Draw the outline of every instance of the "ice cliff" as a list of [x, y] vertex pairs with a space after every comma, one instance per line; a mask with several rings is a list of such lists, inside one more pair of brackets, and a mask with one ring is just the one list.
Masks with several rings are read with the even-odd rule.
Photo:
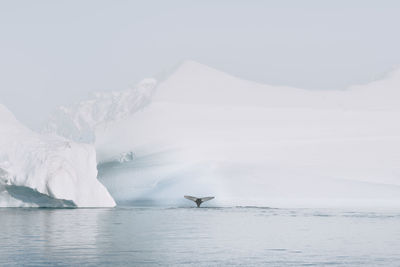
[[186, 61], [163, 81], [146, 80], [135, 88], [117, 93], [102, 94], [74, 106], [61, 108], [49, 123], [48, 129], [69, 138], [95, 144], [98, 160], [99, 178], [107, 187], [118, 202], [152, 202], [180, 199], [183, 194], [202, 195], [217, 195], [216, 203], [230, 205], [291, 205], [299, 203], [329, 205], [348, 203], [397, 203], [400, 199], [400, 108], [400, 71], [395, 71], [380, 80], [368, 84], [353, 86], [345, 90], [313, 91], [290, 87], [265, 85], [240, 79], [192, 61]]
[[93, 146], [86, 144], [79, 144], [54, 135], [44, 135], [38, 134], [21, 125], [15, 118], [4, 106], [0, 105], [0, 207], [7, 207], [86, 207], [115, 207], [115, 202], [107, 190], [97, 179], [96, 154]]

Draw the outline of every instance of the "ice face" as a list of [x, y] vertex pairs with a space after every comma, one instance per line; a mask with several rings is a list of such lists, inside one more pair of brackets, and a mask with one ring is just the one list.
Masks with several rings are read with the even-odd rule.
[[0, 206], [29, 206], [52, 207], [111, 207], [116, 204], [105, 187], [97, 180], [96, 155], [93, 146], [84, 144], [78, 144], [57, 136], [40, 135], [22, 126], [4, 106], [0, 105]]

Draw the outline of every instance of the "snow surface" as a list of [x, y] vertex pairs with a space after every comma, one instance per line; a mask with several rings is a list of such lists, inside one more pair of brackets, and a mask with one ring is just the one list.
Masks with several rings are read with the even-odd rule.
[[126, 91], [106, 93], [96, 93], [94, 98], [80, 103], [70, 108], [60, 107], [50, 119], [46, 127], [45, 132], [54, 132], [69, 139], [79, 142], [93, 143], [95, 139], [94, 133], [94, 129], [98, 126], [106, 127], [106, 123], [117, 121], [139, 110], [146, 105], [150, 101], [156, 82], [154, 79], [145, 79], [134, 88]]
[[115, 202], [107, 190], [97, 179], [96, 154], [92, 145], [84, 144], [78, 144], [57, 136], [49, 136], [37, 134], [20, 124], [15, 118], [4, 106], [0, 105], [0, 207], [7, 207], [83, 207], [115, 207]]
[[[397, 205], [400, 199], [400, 104], [400, 70], [392, 72], [383, 79], [364, 85], [358, 85], [342, 91], [313, 91], [290, 87], [265, 85], [240, 79], [192, 61], [188, 61], [179, 66], [169, 77], [157, 83], [153, 80], [146, 80], [133, 89], [116, 93], [100, 95], [70, 108], [62, 108], [51, 120], [48, 129], [75, 140], [95, 143], [99, 166], [99, 178], [107, 187], [118, 202], [140, 202], [146, 200], [152, 202], [178, 201], [185, 194], [204, 196], [214, 194], [219, 205], [329, 206], [353, 204], [358, 205]], [[133, 156], [126, 160], [117, 160], [127, 153]]]

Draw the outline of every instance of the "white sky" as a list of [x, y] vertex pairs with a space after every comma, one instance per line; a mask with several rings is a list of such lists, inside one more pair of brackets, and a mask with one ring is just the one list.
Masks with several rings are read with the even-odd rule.
[[175, 0], [163, 1], [105, 1], [97, 0], [39, 1], [0, 0], [0, 102], [10, 108], [19, 119], [35, 129], [57, 105], [77, 102], [93, 91], [123, 90], [141, 80], [170, 68], [185, 59], [191, 59], [243, 78], [271, 84], [288, 85], [312, 89], [343, 89], [352, 84], [369, 82], [400, 65], [400, 1], [351, 1], [289, 0], [263, 1], [205, 1]]

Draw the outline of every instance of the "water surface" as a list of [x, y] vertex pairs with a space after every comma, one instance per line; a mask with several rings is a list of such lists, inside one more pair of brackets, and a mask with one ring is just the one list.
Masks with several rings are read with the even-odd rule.
[[300, 209], [280, 209], [245, 207], [223, 208], [158, 208], [119, 207], [112, 209], [38, 209], [4, 208], [0, 209], [0, 266], [64, 266], [68, 265], [93, 266], [105, 265], [122, 266], [165, 266], [169, 265], [196, 266], [233, 266], [237, 265], [256, 266], [400, 266], [400, 212], [384, 212]]

